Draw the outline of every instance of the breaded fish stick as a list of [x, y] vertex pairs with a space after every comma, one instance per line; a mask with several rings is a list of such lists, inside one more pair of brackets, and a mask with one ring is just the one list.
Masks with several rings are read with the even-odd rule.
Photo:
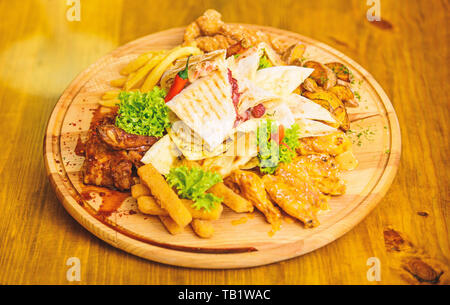
[[289, 215], [298, 219], [304, 223], [305, 227], [314, 227], [320, 224], [316, 217], [313, 211], [311, 204], [304, 200], [302, 201], [296, 193], [297, 193], [296, 189], [290, 185], [284, 183], [282, 179], [278, 177], [270, 175], [264, 175], [263, 180], [266, 190], [272, 199], [274, 201]]
[[167, 216], [159, 216], [159, 218], [168, 231], [173, 235], [181, 233], [184, 231], [184, 227], [179, 226], [171, 217]]
[[170, 216], [179, 227], [184, 227], [192, 221], [192, 216], [177, 195], [169, 185], [161, 174], [155, 169], [151, 163], [143, 166], [138, 169], [138, 174], [143, 184], [149, 188], [153, 196], [161, 207], [168, 212]]
[[169, 215], [167, 211], [161, 208], [157, 203], [153, 197], [149, 196], [140, 196], [137, 200], [138, 210], [144, 214], [162, 216], [167, 216]]
[[211, 238], [214, 232], [214, 229], [212, 224], [211, 221], [206, 220], [194, 219], [191, 224], [192, 227], [194, 231], [199, 237], [204, 238]]
[[240, 213], [253, 212], [254, 208], [252, 204], [248, 201], [239, 195], [235, 193], [232, 189], [228, 188], [224, 183], [218, 183], [212, 187], [207, 191], [213, 194], [218, 197], [223, 198], [223, 203], [235, 212]]
[[198, 210], [193, 207], [192, 208], [193, 201], [191, 200], [185, 199], [181, 199], [181, 200], [185, 206], [189, 211], [192, 217], [196, 219], [209, 220], [215, 220], [219, 218], [223, 210], [223, 208], [222, 204], [218, 203], [216, 203], [216, 207], [215, 208], [208, 211], [204, 209], [203, 208]]

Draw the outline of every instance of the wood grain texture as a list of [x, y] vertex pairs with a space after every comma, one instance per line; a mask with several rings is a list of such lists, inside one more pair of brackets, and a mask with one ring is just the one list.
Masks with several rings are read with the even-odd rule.
[[[366, 260], [370, 257], [379, 257], [381, 264], [381, 283], [408, 283], [401, 274], [400, 261], [393, 252], [386, 250], [383, 233], [389, 226], [408, 235], [411, 241], [430, 257], [445, 266], [449, 264], [448, 211], [449, 179], [448, 140], [449, 124], [448, 66], [448, 1], [407, 2], [382, 0], [382, 17], [392, 24], [392, 29], [367, 22], [365, 1], [349, 1], [169, 1], [142, 1], [82, 1], [81, 22], [70, 23], [65, 19], [66, 7], [64, 1], [0, 2], [0, 93], [2, 109], [0, 113], [0, 139], [3, 146], [0, 159], [0, 197], [2, 205], [0, 216], [0, 283], [37, 283], [66, 284], [67, 258], [75, 256], [81, 259], [82, 283], [215, 284], [284, 284], [368, 284]], [[263, 267], [235, 270], [195, 270], [172, 267], [144, 260], [116, 249], [93, 237], [65, 212], [48, 184], [42, 159], [42, 143], [46, 121], [60, 94], [74, 77], [97, 59], [118, 46], [149, 33], [187, 24], [210, 6], [221, 11], [226, 21], [267, 25], [297, 32], [324, 42], [348, 55], [369, 71], [387, 92], [396, 110], [402, 129], [402, 159], [397, 177], [387, 195], [365, 220], [336, 242], [299, 258]], [[420, 216], [417, 212], [427, 212], [429, 216]]]
[[74, 153], [79, 138], [85, 140], [92, 118], [92, 110], [96, 109], [103, 93], [115, 89], [108, 84], [110, 80], [117, 79], [122, 68], [139, 54], [154, 50], [168, 50], [182, 43], [184, 28], [171, 29], [146, 36], [124, 45], [97, 61], [78, 76], [64, 92], [55, 107], [49, 120], [44, 141], [44, 157], [47, 172], [58, 197], [71, 215], [89, 231], [114, 246], [147, 259], [177, 266], [212, 269], [253, 267], [280, 261], [310, 252], [333, 241], [350, 230], [370, 212], [383, 197], [392, 183], [398, 168], [401, 146], [400, 129], [395, 112], [385, 93], [371, 75], [351, 59], [324, 44], [298, 34], [269, 27], [255, 27], [289, 45], [300, 41], [308, 46], [304, 57], [320, 62], [341, 62], [352, 71], [354, 82], [351, 86], [358, 91], [362, 101], [359, 107], [348, 110], [352, 117], [360, 118], [349, 126], [355, 133], [372, 132], [370, 140], [362, 145], [355, 145], [353, 151], [360, 164], [355, 170], [343, 173], [347, 184], [346, 194], [330, 199], [330, 210], [319, 215], [320, 227], [305, 230], [298, 222], [284, 223], [281, 230], [272, 236], [267, 232], [271, 229], [261, 213], [254, 213], [252, 218], [238, 226], [232, 224], [244, 216], [225, 208], [225, 213], [213, 223], [217, 233], [212, 239], [200, 239], [188, 230], [175, 236], [170, 235], [160, 224], [157, 217], [136, 213], [136, 201], [130, 198], [123, 203], [118, 210], [105, 219], [95, 217], [103, 200], [98, 194], [90, 200], [81, 200], [86, 188], [81, 179], [82, 159]]

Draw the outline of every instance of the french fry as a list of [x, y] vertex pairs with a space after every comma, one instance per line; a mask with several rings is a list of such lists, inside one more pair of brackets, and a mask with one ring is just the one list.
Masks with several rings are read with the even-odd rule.
[[207, 191], [223, 199], [223, 203], [227, 206], [234, 211], [238, 213], [253, 212], [254, 208], [252, 204], [248, 201], [242, 197], [237, 194], [232, 190], [222, 183], [218, 183], [212, 187]]
[[170, 216], [180, 227], [184, 227], [192, 221], [192, 216], [173, 190], [169, 185], [161, 174], [155, 169], [151, 163], [141, 166], [138, 170], [138, 174], [143, 184], [149, 188], [153, 196], [161, 207], [167, 211]]
[[125, 77], [121, 78], [113, 80], [110, 81], [110, 85], [114, 87], [122, 88], [127, 80], [127, 79], [128, 78]]
[[168, 212], [160, 207], [156, 202], [154, 198], [150, 196], [140, 196], [137, 200], [138, 207], [139, 211], [143, 213], [144, 214], [162, 216], [168, 216]]
[[150, 60], [144, 66], [140, 68], [132, 78], [126, 81], [124, 88], [127, 91], [133, 88], [138, 87], [143, 83], [145, 78], [150, 71], [156, 66], [157, 66], [164, 57], [163, 53], [158, 55], [156, 55]]
[[134, 60], [127, 64], [120, 72], [121, 74], [126, 76], [142, 67], [143, 66], [153, 57], [154, 52], [150, 52], [139, 55], [135, 60]]
[[157, 84], [160, 79], [162, 75], [167, 69], [176, 59], [184, 57], [191, 55], [198, 55], [202, 53], [201, 50], [196, 47], [177, 47], [170, 51], [167, 55], [155, 68], [149, 75], [142, 86], [141, 89], [142, 92], [147, 92], [153, 89], [153, 87]]
[[191, 224], [192, 227], [194, 231], [199, 237], [204, 238], [211, 238], [214, 232], [214, 229], [212, 224], [211, 221], [206, 220], [194, 219]]
[[167, 216], [159, 216], [159, 218], [168, 231], [173, 235], [175, 235], [183, 232], [184, 231], [184, 227], [178, 225], [171, 217]]
[[133, 198], [137, 199], [142, 196], [150, 196], [151, 194], [150, 190], [144, 185], [142, 184], [136, 184], [131, 187], [131, 193]]
[[215, 220], [219, 218], [223, 210], [223, 205], [219, 204], [216, 203], [216, 207], [215, 208], [208, 211], [204, 209], [202, 209], [198, 210], [192, 207], [193, 201], [186, 199], [181, 199], [181, 200], [192, 216], [194, 218], [205, 220]]
[[98, 103], [102, 106], [107, 107], [113, 108], [111, 107], [117, 107], [119, 105], [120, 101], [121, 100], [115, 99], [112, 99], [108, 100], [102, 100]]
[[119, 95], [120, 91], [108, 91], [104, 93], [101, 99], [104, 100], [110, 100], [117, 99]]

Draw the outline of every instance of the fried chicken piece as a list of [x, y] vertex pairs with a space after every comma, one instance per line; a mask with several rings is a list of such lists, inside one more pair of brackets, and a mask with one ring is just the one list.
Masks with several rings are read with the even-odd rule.
[[[101, 113], [100, 107], [94, 115], [89, 131], [88, 139], [84, 145], [84, 150], [85, 158], [82, 169], [83, 179], [84, 183], [121, 190], [129, 190], [134, 183], [134, 176], [132, 171], [133, 163], [141, 162], [134, 153], [140, 154], [137, 150], [132, 153], [125, 150], [113, 150], [101, 137], [99, 131], [99, 127], [114, 124], [116, 113], [113, 111], [106, 113]], [[143, 148], [136, 148], [141, 150]]]
[[319, 221], [316, 218], [312, 204], [301, 196], [301, 191], [296, 190], [293, 186], [286, 183], [280, 177], [269, 175], [265, 175], [263, 178], [263, 182], [270, 197], [289, 215], [298, 219], [304, 223], [305, 227], [314, 227], [319, 225]]
[[290, 164], [281, 164], [276, 173], [277, 176], [281, 176], [286, 182], [291, 184], [299, 189], [303, 193], [312, 201], [317, 200], [316, 206], [320, 208], [323, 204], [323, 199], [315, 195], [317, 192], [314, 187], [324, 194], [335, 195], [340, 195], [344, 194], [346, 188], [345, 183], [340, 177], [340, 173], [334, 158], [328, 155], [310, 155], [306, 156], [298, 156]]
[[198, 37], [201, 36], [201, 32], [200, 28], [197, 23], [198, 22], [193, 22], [187, 26], [184, 35], [184, 40], [185, 44], [189, 43], [193, 41]]
[[106, 125], [101, 125], [97, 128], [100, 138], [108, 145], [113, 149], [122, 150], [120, 149], [137, 150], [148, 150], [150, 146], [154, 144], [158, 139], [158, 138], [151, 136], [144, 136], [140, 135], [130, 134], [112, 124], [108, 124]]
[[220, 30], [221, 34], [232, 39], [237, 42], [241, 41], [245, 41], [250, 46], [254, 46], [261, 42], [266, 42], [270, 44], [270, 40], [268, 35], [262, 31], [250, 29], [240, 25], [227, 24], [223, 24]]
[[216, 34], [218, 35], [210, 36], [202, 36], [195, 39], [194, 42], [197, 47], [206, 52], [210, 52], [216, 50], [222, 49], [226, 49], [229, 47], [230, 43], [228, 39], [224, 35]]
[[258, 175], [252, 172], [240, 170], [234, 170], [225, 181], [225, 184], [239, 194], [248, 200], [259, 210], [265, 215], [267, 221], [272, 224], [276, 228], [278, 228], [281, 222], [281, 214], [278, 208], [274, 206], [272, 202], [268, 198], [265, 190], [263, 181], [259, 177]]
[[301, 200], [302, 202], [307, 203], [313, 207], [317, 210], [324, 210], [328, 209], [328, 197], [322, 194], [318, 187], [308, 174], [308, 170], [304, 167], [297, 164], [294, 159], [291, 163], [281, 163], [275, 174], [278, 177], [285, 183], [290, 185], [295, 188], [297, 195]]

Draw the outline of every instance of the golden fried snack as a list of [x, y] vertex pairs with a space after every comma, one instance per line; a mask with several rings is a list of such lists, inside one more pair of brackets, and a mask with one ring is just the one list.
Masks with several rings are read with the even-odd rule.
[[136, 184], [131, 187], [131, 193], [132, 197], [136, 199], [140, 197], [141, 196], [150, 196], [151, 194], [150, 190], [144, 185], [140, 183], [141, 184]]
[[159, 218], [168, 231], [173, 235], [175, 235], [183, 232], [184, 231], [184, 227], [178, 225], [171, 217], [167, 216], [159, 216]]
[[142, 67], [143, 66], [153, 57], [153, 52], [147, 52], [149, 53], [142, 54], [139, 56], [134, 60], [127, 64], [120, 72], [121, 74], [126, 76]]
[[159, 205], [168, 212], [170, 216], [176, 223], [179, 227], [184, 227], [192, 221], [192, 216], [178, 197], [174, 191], [169, 185], [161, 174], [155, 169], [151, 163], [143, 166], [138, 169], [138, 174], [143, 184], [148, 187]]
[[167, 216], [169, 215], [167, 211], [163, 209], [159, 206], [154, 198], [150, 196], [140, 196], [137, 200], [138, 210], [144, 214], [162, 216]]
[[224, 35], [216, 34], [218, 35], [210, 36], [203, 36], [199, 37], [194, 40], [196, 46], [202, 50], [206, 52], [209, 52], [220, 49], [227, 49], [230, 45], [228, 40]]
[[296, 65], [301, 66], [303, 56], [306, 49], [306, 46], [300, 42], [299, 42], [290, 46], [282, 55], [282, 59], [286, 64], [291, 65]]
[[216, 206], [215, 208], [208, 211], [204, 209], [200, 209], [198, 210], [192, 207], [193, 201], [188, 199], [181, 199], [181, 200], [185, 206], [189, 211], [193, 218], [205, 220], [215, 220], [219, 218], [223, 210], [223, 206], [219, 203], [218, 205], [216, 202]]
[[314, 213], [314, 209], [308, 201], [301, 200], [298, 196], [299, 192], [292, 186], [284, 183], [280, 177], [269, 175], [265, 175], [262, 180], [263, 180], [266, 189], [272, 200], [276, 202], [285, 212], [291, 216], [296, 218], [303, 222], [306, 227], [314, 227], [319, 225], [319, 222], [316, 217]]
[[191, 42], [202, 34], [200, 28], [196, 22], [195, 21], [186, 27], [186, 29], [184, 35], [184, 40], [185, 44], [187, 44]]
[[218, 183], [212, 187], [207, 191], [213, 194], [218, 197], [223, 198], [223, 203], [235, 212], [240, 213], [253, 212], [254, 208], [252, 204], [248, 201], [234, 192], [233, 190], [229, 188], [223, 183]]
[[255, 205], [256, 208], [262, 212], [265, 216], [267, 221], [276, 227], [278, 227], [281, 222], [281, 214], [278, 208], [276, 208], [268, 198], [265, 190], [263, 181], [255, 173], [248, 171], [238, 170], [234, 170], [230, 175], [225, 182], [226, 185], [234, 185], [238, 189], [240, 194], [245, 198]]
[[214, 232], [214, 229], [212, 224], [211, 221], [198, 219], [193, 219], [191, 225], [194, 231], [199, 237], [204, 238], [211, 238]]

